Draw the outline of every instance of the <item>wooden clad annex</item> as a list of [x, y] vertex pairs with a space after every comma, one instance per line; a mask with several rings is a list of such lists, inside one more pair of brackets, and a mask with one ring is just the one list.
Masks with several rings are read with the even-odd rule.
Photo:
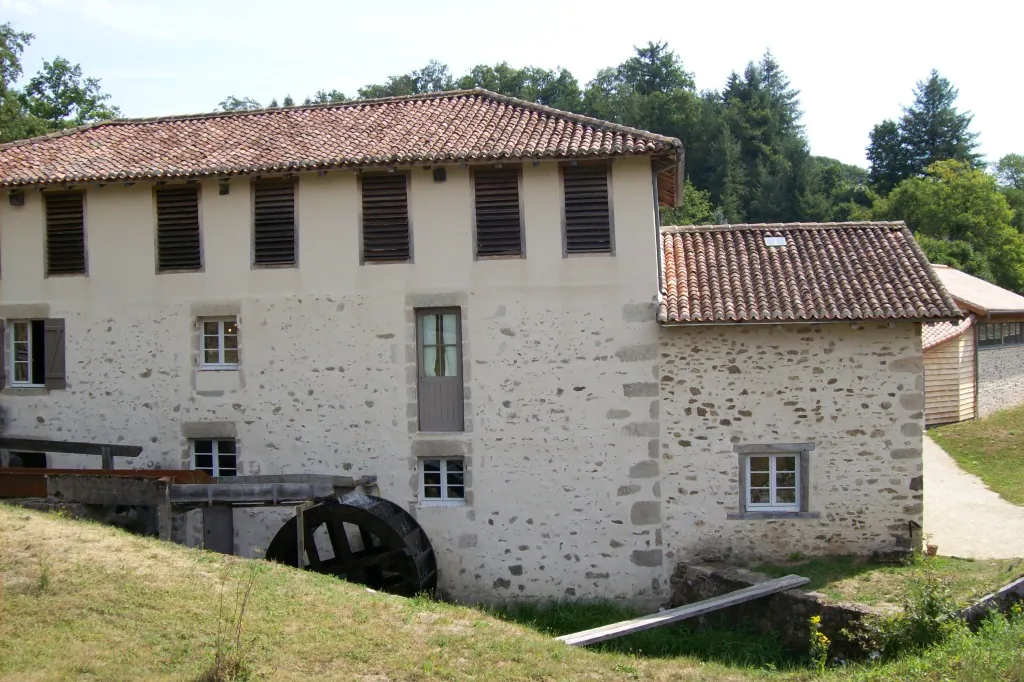
[[926, 411], [925, 417], [927, 426], [963, 421], [975, 418], [975, 333], [972, 327], [924, 351], [923, 355], [925, 379]]

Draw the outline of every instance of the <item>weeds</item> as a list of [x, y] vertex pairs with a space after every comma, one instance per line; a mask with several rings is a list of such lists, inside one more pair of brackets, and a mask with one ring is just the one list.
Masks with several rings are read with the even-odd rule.
[[226, 597], [229, 591], [228, 581], [232, 576], [232, 566], [227, 566], [222, 577], [217, 618], [217, 631], [214, 646], [214, 661], [195, 682], [244, 682], [253, 676], [252, 656], [255, 640], [246, 638], [246, 626], [245, 619], [248, 607], [260, 575], [266, 569], [254, 560], [246, 563], [234, 581], [234, 591], [233, 603], [228, 604]]
[[36, 588], [37, 594], [42, 595], [49, 591], [51, 585], [52, 571], [52, 566], [47, 557], [39, 556], [39, 574], [37, 579]]
[[965, 627], [961, 621], [950, 616], [956, 609], [957, 605], [951, 594], [950, 581], [938, 578], [927, 572], [923, 577], [915, 579], [911, 582], [907, 595], [902, 600], [900, 612], [887, 616], [881, 616], [861, 621], [857, 632], [846, 632], [870, 654], [879, 656], [884, 660], [890, 660], [901, 653], [918, 651], [946, 640], [952, 635]]
[[830, 644], [830, 640], [821, 630], [821, 617], [816, 615], [809, 618], [809, 630], [810, 636], [809, 649], [811, 664], [817, 671], [820, 675], [824, 673], [828, 659], [828, 653]]

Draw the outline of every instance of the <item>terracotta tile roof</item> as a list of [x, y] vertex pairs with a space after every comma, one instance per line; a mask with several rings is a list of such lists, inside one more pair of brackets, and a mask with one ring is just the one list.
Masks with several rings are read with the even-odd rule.
[[[930, 266], [924, 254], [903, 223], [868, 223], [776, 224], [664, 227], [661, 236], [661, 284], [659, 316], [660, 323], [770, 322], [954, 318], [962, 315]], [[767, 245], [765, 238], [775, 238], [782, 246]]]
[[0, 187], [34, 184], [216, 176], [251, 173], [313, 170], [343, 167], [501, 161], [505, 159], [561, 159], [663, 154], [674, 156], [682, 149], [679, 140], [594, 119], [477, 89], [415, 96], [263, 110], [103, 122], [0, 146]]
[[963, 320], [947, 320], [925, 323], [922, 327], [922, 350], [927, 350], [951, 339], [958, 337], [972, 327], [976, 320], [975, 316], [971, 315]]
[[1024, 313], [1024, 297], [1001, 287], [948, 266], [937, 264], [933, 266], [938, 276], [955, 300], [965, 307], [983, 314], [996, 313]]

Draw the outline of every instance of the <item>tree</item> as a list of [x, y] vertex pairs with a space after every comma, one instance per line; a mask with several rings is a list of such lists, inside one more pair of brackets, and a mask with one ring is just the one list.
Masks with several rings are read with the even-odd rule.
[[724, 221], [720, 219], [720, 211], [716, 211], [711, 201], [711, 197], [709, 191], [697, 189], [690, 181], [686, 179], [684, 187], [682, 206], [661, 209], [661, 225], [684, 225], [711, 224]]
[[229, 95], [219, 103], [218, 107], [220, 111], [238, 111], [255, 110], [263, 107], [258, 101], [248, 97], [239, 98], [234, 95]]
[[33, 136], [47, 132], [46, 126], [41, 122], [30, 117], [26, 111], [18, 92], [12, 85], [23, 73], [20, 59], [26, 47], [34, 37], [31, 33], [15, 31], [10, 23], [0, 24], [0, 143]]
[[970, 273], [1016, 291], [1024, 291], [1024, 236], [1012, 226], [1014, 214], [992, 176], [966, 162], [947, 160], [934, 163], [922, 178], [914, 177], [901, 182], [877, 208], [880, 217], [904, 220], [921, 238], [922, 247], [933, 261], [964, 268]]
[[350, 100], [345, 96], [346, 95], [335, 89], [330, 90], [332, 91], [318, 90], [313, 97], [307, 97], [304, 101], [304, 105], [319, 104], [337, 102], [342, 102]]
[[120, 115], [119, 109], [106, 103], [112, 97], [101, 90], [99, 79], [83, 77], [81, 66], [58, 56], [51, 62], [44, 61], [42, 70], [32, 78], [21, 93], [22, 102], [29, 115], [46, 122], [52, 130], [59, 130], [65, 127], [114, 118]]
[[1024, 155], [1012, 153], [1004, 156], [996, 163], [996, 176], [1002, 185], [1020, 190], [1024, 190]]
[[977, 152], [977, 134], [969, 130], [973, 117], [969, 112], [959, 112], [955, 106], [959, 91], [934, 69], [927, 80], [917, 82], [914, 92], [914, 103], [905, 109], [900, 121], [885, 120], [873, 129], [868, 150], [872, 179], [879, 191], [885, 194], [902, 181], [913, 176], [923, 176], [926, 170], [937, 161], [954, 160], [977, 166], [980, 162], [980, 156]]
[[456, 83], [460, 89], [483, 88], [509, 96], [569, 111], [580, 111], [581, 93], [578, 82], [569, 71], [560, 67], [554, 70], [547, 70], [537, 67], [513, 68], [506, 61], [493, 66], [483, 64], [475, 66]]
[[359, 89], [358, 94], [360, 98], [366, 99], [421, 94], [436, 92], [454, 89], [454, 82], [450, 74], [448, 66], [435, 60], [430, 60], [424, 68], [402, 75], [390, 76], [385, 84], [371, 84]]

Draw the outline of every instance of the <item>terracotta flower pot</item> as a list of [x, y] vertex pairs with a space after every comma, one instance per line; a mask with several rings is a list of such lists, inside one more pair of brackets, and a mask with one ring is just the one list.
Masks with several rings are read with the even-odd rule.
[[933, 544], [926, 544], [926, 555], [932, 557], [937, 556], [938, 546]]

